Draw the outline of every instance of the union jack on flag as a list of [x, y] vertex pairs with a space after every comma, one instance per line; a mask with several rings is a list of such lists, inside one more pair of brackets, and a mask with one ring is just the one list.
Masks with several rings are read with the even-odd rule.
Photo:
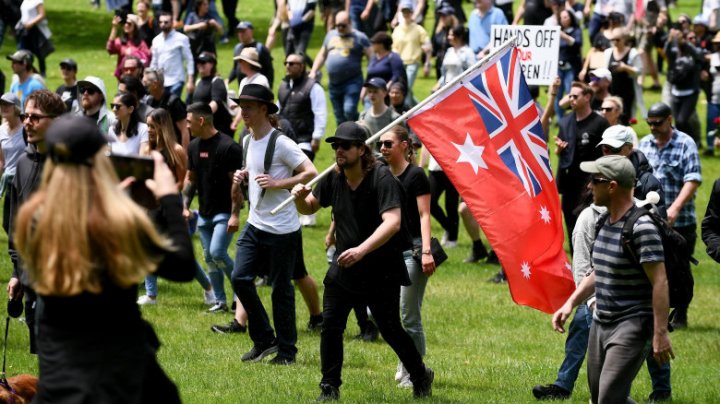
[[443, 169], [470, 209], [499, 258], [507, 276], [513, 301], [550, 313], [558, 309], [575, 288], [570, 265], [563, 249], [564, 237], [559, 198], [551, 170], [546, 138], [542, 130], [537, 109], [528, 89], [520, 67], [517, 49], [510, 48], [490, 58], [485, 65], [470, 73], [464, 79], [441, 91], [408, 119], [408, 123]]
[[507, 52], [494, 65], [475, 77], [465, 86], [470, 92], [470, 98], [481, 117], [490, 138], [503, 162], [522, 183], [529, 196], [535, 196], [542, 192], [542, 185], [537, 176], [544, 175], [547, 180], [552, 181], [552, 176], [549, 153], [535, 103], [529, 92], [519, 64], [517, 52]]

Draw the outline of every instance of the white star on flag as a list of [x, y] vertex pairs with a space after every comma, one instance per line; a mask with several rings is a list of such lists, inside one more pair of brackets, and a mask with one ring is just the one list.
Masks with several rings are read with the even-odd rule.
[[526, 279], [529, 279], [531, 274], [530, 270], [530, 266], [528, 262], [523, 262], [521, 266], [521, 271], [523, 275]]
[[456, 162], [461, 163], [470, 163], [476, 175], [478, 172], [478, 167], [488, 169], [488, 167], [482, 158], [482, 154], [484, 150], [484, 146], [478, 146], [473, 143], [468, 132], [466, 135], [465, 143], [461, 145], [451, 142], [460, 153]]
[[543, 222], [547, 224], [550, 223], [551, 219], [550, 213], [548, 209], [544, 206], [541, 206], [539, 213]]

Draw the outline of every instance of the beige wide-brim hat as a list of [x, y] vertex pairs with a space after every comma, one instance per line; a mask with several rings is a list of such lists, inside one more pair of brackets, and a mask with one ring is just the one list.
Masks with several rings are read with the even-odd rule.
[[261, 64], [259, 62], [259, 56], [257, 50], [253, 47], [244, 47], [239, 56], [234, 57], [234, 60], [242, 60], [258, 68], [261, 68]]

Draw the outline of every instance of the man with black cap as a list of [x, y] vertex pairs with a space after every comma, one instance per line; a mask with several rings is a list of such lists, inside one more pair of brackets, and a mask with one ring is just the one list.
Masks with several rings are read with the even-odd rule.
[[28, 281], [24, 271], [13, 241], [14, 231], [13, 227], [15, 218], [23, 202], [29, 199], [33, 192], [38, 188], [42, 175], [46, 154], [45, 135], [53, 120], [65, 112], [65, 104], [60, 96], [47, 90], [39, 90], [27, 96], [24, 113], [24, 125], [28, 144], [25, 154], [18, 160], [15, 176], [8, 190], [6, 197], [10, 199], [9, 206], [10, 212], [8, 216], [10, 225], [8, 233], [8, 250], [13, 266], [13, 273], [8, 283], [7, 289], [10, 299], [19, 300], [25, 295], [25, 305], [26, 323], [30, 331], [30, 352], [36, 352], [35, 340], [35, 314], [36, 296], [33, 290], [27, 287]]
[[106, 107], [107, 95], [105, 85], [103, 80], [94, 76], [87, 76], [85, 79], [78, 82], [78, 93], [81, 97], [80, 102], [80, 108], [76, 114], [81, 115], [91, 118], [97, 123], [98, 127], [103, 134], [108, 134], [109, 126], [115, 121], [115, 115]]
[[426, 367], [413, 342], [400, 323], [399, 310], [400, 286], [410, 283], [402, 252], [409, 244], [409, 236], [401, 224], [401, 208], [404, 198], [401, 184], [385, 166], [378, 165], [369, 146], [365, 144], [366, 131], [355, 122], [346, 122], [338, 126], [335, 136], [326, 139], [335, 152], [337, 168], [324, 178], [312, 192], [309, 187], [299, 184], [292, 191], [298, 211], [304, 214], [314, 213], [322, 207], [332, 207], [335, 222], [336, 250], [324, 281], [323, 329], [321, 335], [321, 369], [322, 373], [320, 401], [338, 400], [343, 358], [343, 335], [349, 313], [358, 300], [367, 301], [383, 337], [395, 352], [410, 374], [415, 397], [431, 396], [434, 371]]
[[658, 228], [647, 215], [640, 216], [635, 223], [632, 234], [632, 247], [643, 268], [633, 265], [625, 253], [621, 234], [625, 222], [635, 209], [633, 190], [636, 183], [636, 173], [630, 160], [623, 156], [613, 155], [581, 163], [580, 169], [591, 175], [590, 187], [595, 205], [608, 207], [608, 215], [601, 217], [602, 224], [594, 243], [592, 254], [593, 270], [587, 275], [563, 306], [553, 315], [552, 324], [555, 331], [564, 332], [564, 324], [574, 308], [595, 293], [596, 301], [588, 345], [588, 380], [592, 403], [610, 403], [633, 402], [629, 396], [632, 382], [646, 357], [648, 344], [652, 344], [654, 359], [661, 365], [669, 361], [674, 355], [668, 332], [669, 295], [664, 260], [663, 245]]
[[10, 91], [20, 98], [22, 105], [25, 105], [25, 101], [28, 95], [37, 90], [45, 89], [45, 85], [35, 76], [36, 71], [33, 66], [33, 54], [27, 50], [19, 50], [14, 53], [5, 57], [12, 62], [11, 66], [14, 74], [19, 78], [11, 84]]
[[396, 120], [400, 116], [393, 108], [389, 108], [385, 102], [387, 94], [387, 84], [384, 79], [377, 77], [373, 77], [366, 81], [363, 86], [366, 91], [366, 96], [372, 106], [361, 113], [359, 119], [365, 123], [370, 130], [371, 135], [375, 134], [392, 122]]
[[65, 102], [68, 112], [75, 113], [79, 110], [77, 76], [77, 64], [72, 58], [68, 58], [61, 61], [59, 65], [61, 70], [61, 75], [65, 83], [57, 88], [56, 93], [61, 96], [62, 100]]
[[[272, 127], [268, 116], [278, 112], [272, 92], [262, 85], [248, 83], [234, 101], [238, 103], [244, 123], [250, 132], [249, 138], [244, 142], [245, 168], [235, 173], [235, 190], [239, 189], [239, 183], [248, 184], [249, 213], [247, 222], [237, 242], [235, 266], [231, 277], [234, 291], [247, 312], [249, 334], [254, 344], [253, 348], [242, 356], [242, 361], [258, 361], [277, 351], [277, 356], [270, 361], [274, 364], [289, 365], [295, 363], [297, 338], [294, 290], [291, 280], [295, 269], [298, 254], [302, 254], [301, 245], [302, 236], [297, 211], [293, 205], [288, 205], [274, 214], [270, 212], [290, 195], [290, 189], [298, 184], [307, 182], [317, 175], [314, 165], [295, 142]], [[272, 286], [273, 321], [277, 335], [276, 339], [265, 309], [258, 296], [254, 280], [256, 276], [266, 275], [258, 271], [266, 271]]]
[[[676, 129], [672, 124], [672, 110], [668, 105], [658, 102], [649, 108], [647, 122], [652, 132], [640, 141], [639, 149], [645, 154], [653, 169], [655, 175], [662, 185], [667, 203], [667, 222], [686, 239], [691, 255], [694, 250], [697, 238], [696, 230], [697, 224], [694, 199], [695, 193], [702, 181], [700, 161], [697, 147], [694, 140], [688, 135]], [[672, 321], [673, 329], [687, 328], [687, 308], [678, 307], [675, 312], [675, 316]]]
[[234, 132], [231, 128], [232, 118], [229, 111], [227, 103], [227, 88], [222, 78], [217, 75], [217, 61], [215, 55], [209, 52], [202, 52], [196, 59], [198, 72], [200, 76], [195, 86], [195, 90], [192, 94], [192, 102], [200, 102], [208, 104], [213, 112], [214, 127], [223, 133], [233, 137]]
[[237, 24], [236, 30], [239, 42], [234, 48], [233, 55], [235, 62], [228, 76], [227, 82], [228, 84], [236, 80], [239, 82], [246, 76], [240, 70], [239, 61], [236, 57], [240, 56], [243, 49], [248, 47], [256, 49], [258, 56], [258, 60], [261, 66], [260, 73], [266, 77], [272, 89], [274, 78], [274, 70], [272, 62], [272, 57], [267, 47], [254, 39], [253, 32], [254, 28], [251, 22], [247, 21], [242, 21]]

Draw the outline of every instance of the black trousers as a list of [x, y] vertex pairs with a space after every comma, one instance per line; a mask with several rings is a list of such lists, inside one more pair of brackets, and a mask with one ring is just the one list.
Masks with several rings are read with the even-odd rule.
[[323, 298], [323, 323], [320, 346], [322, 379], [321, 383], [330, 385], [339, 388], [342, 383], [341, 374], [343, 363], [343, 336], [349, 314], [358, 299], [365, 299], [372, 312], [382, 337], [394, 351], [410, 374], [413, 381], [424, 377], [425, 368], [421, 356], [417, 350], [413, 341], [403, 328], [400, 321], [399, 310], [400, 286], [379, 284], [371, 290], [361, 294], [350, 291], [335, 282], [326, 279]]
[[[458, 236], [459, 222], [458, 206], [459, 202], [459, 193], [443, 171], [429, 171], [429, 178], [431, 197], [430, 208], [431, 206], [431, 214], [448, 234], [448, 241], [456, 241]], [[445, 193], [445, 212], [439, 205], [439, 199], [443, 192]]]
[[[688, 248], [691, 254], [694, 252], [697, 239], [697, 225], [693, 224], [694, 225], [679, 227], [674, 227], [674, 229], [684, 237], [687, 243]], [[687, 307], [677, 307], [678, 311], [683, 312], [679, 314], [681, 316], [687, 312]], [[692, 263], [690, 266], [692, 270]]]

